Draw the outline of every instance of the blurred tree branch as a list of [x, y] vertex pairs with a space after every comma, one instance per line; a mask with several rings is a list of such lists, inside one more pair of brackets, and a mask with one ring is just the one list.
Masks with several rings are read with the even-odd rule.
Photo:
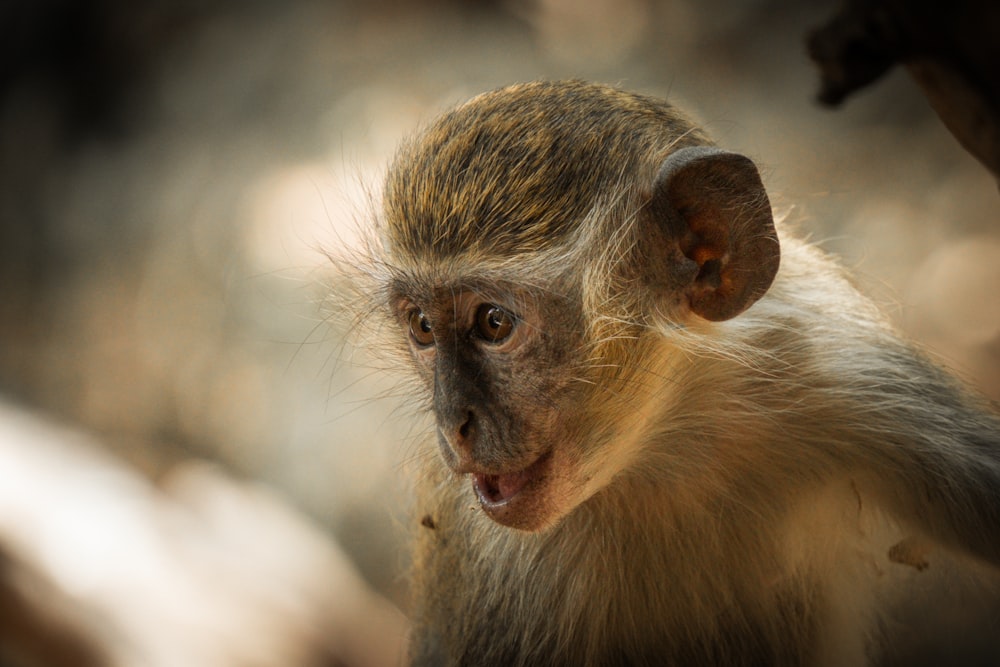
[[935, 0], [845, 0], [839, 13], [809, 35], [807, 42], [809, 55], [820, 68], [821, 88], [818, 97], [823, 104], [837, 106], [853, 93], [875, 81], [897, 63], [904, 65], [918, 84], [945, 125], [964, 147], [1000, 180], [1000, 4], [992, 0], [958, 0], [954, 2]]

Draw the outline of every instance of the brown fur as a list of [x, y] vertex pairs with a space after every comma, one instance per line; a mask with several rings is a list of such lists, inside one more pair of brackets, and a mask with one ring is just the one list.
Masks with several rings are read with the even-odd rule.
[[[388, 302], [393, 334], [405, 345], [407, 314], [419, 309], [433, 324], [437, 345], [412, 349], [417, 378], [436, 416], [443, 462], [429, 450], [421, 464], [414, 575], [413, 659], [416, 664], [509, 665], [855, 665], [922, 655], [906, 651], [925, 637], [914, 632], [941, 589], [971, 610], [973, 598], [954, 594], [955, 572], [991, 580], [1000, 559], [1000, 422], [983, 405], [900, 337], [821, 252], [797, 239], [779, 223], [781, 270], [766, 197], [746, 159], [719, 152], [682, 150], [711, 144], [706, 135], [664, 102], [600, 86], [572, 82], [527, 84], [486, 94], [446, 115], [402, 149], [387, 178], [379, 248], [369, 268], [377, 298]], [[506, 474], [539, 460], [542, 467], [511, 507], [476, 506], [469, 475]], [[501, 304], [519, 316], [517, 334], [497, 346], [472, 337], [479, 302]], [[974, 657], [1000, 656], [1000, 649], [975, 644]], [[678, 177], [665, 165], [684, 155]], [[980, 588], [988, 611], [994, 589]]]

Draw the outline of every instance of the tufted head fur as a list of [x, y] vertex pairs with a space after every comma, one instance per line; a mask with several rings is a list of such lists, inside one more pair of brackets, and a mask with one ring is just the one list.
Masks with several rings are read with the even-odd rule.
[[622, 199], [624, 186], [651, 182], [667, 153], [682, 146], [710, 144], [702, 132], [668, 103], [610, 88], [579, 82], [541, 82], [514, 86], [479, 96], [443, 116], [401, 151], [391, 170], [385, 190], [386, 231], [391, 248], [424, 258], [450, 258], [470, 254], [485, 255], [534, 253], [566, 241], [596, 205]]

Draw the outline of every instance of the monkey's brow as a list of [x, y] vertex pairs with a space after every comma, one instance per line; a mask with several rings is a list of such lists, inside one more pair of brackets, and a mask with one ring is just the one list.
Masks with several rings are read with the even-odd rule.
[[522, 303], [533, 295], [550, 291], [541, 285], [529, 284], [514, 280], [499, 280], [472, 276], [448, 279], [410, 276], [401, 276], [390, 280], [386, 290], [390, 300], [396, 301], [404, 299], [416, 301], [431, 300], [442, 293], [472, 292], [481, 296], [484, 300], [510, 304]]

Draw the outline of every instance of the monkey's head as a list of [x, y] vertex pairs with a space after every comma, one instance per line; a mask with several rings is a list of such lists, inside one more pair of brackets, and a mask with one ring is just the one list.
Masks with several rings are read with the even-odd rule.
[[431, 399], [443, 461], [457, 475], [467, 476], [483, 511], [500, 524], [535, 531], [554, 524], [632, 465], [644, 444], [638, 437], [664, 397], [650, 387], [650, 377], [671, 384], [654, 365], [664, 326], [682, 327], [732, 318], [750, 306], [767, 290], [778, 268], [779, 251], [768, 200], [754, 165], [746, 158], [714, 148], [703, 133], [665, 102], [581, 82], [522, 84], [483, 95], [448, 113], [401, 150], [387, 176], [381, 233], [386, 296]]

